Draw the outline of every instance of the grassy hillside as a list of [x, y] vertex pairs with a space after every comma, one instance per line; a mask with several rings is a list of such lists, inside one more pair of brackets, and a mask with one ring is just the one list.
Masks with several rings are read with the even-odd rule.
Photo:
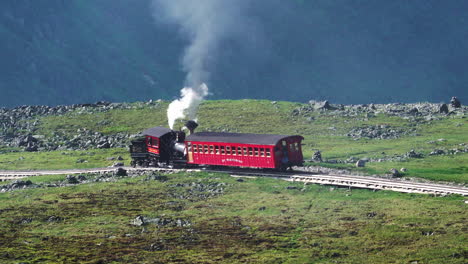
[[[419, 177], [434, 180], [450, 181], [464, 183], [468, 183], [468, 153], [429, 156], [429, 153], [436, 149], [442, 149], [448, 152], [450, 149], [463, 148], [460, 144], [468, 143], [468, 120], [462, 115], [435, 115], [433, 119], [428, 121], [421, 117], [413, 120], [403, 117], [380, 113], [374, 115], [358, 112], [354, 115], [345, 115], [339, 111], [312, 111], [305, 114], [295, 114], [297, 110], [308, 106], [300, 103], [250, 100], [205, 101], [200, 108], [198, 118], [200, 125], [199, 130], [261, 133], [298, 134], [305, 136], [303, 150], [305, 159], [310, 159], [315, 150], [321, 150], [324, 160], [346, 160], [351, 157], [371, 159], [376, 162], [369, 162], [362, 171], [373, 174], [385, 174], [391, 168], [407, 168], [406, 176]], [[37, 118], [40, 127], [33, 133], [48, 136], [58, 132], [75, 135], [77, 130], [84, 128], [109, 135], [116, 133], [134, 134], [153, 126], [167, 126], [166, 111], [169, 102], [161, 102], [151, 106], [141, 103], [130, 104], [127, 109], [116, 109], [103, 112], [82, 111], [78, 110], [62, 115], [55, 115]], [[75, 167], [76, 155], [86, 156], [86, 152], [68, 155], [61, 155], [62, 150], [48, 154], [60, 158], [49, 159], [43, 164], [29, 162], [39, 156], [35, 153], [0, 154], [0, 169], [13, 169]], [[384, 126], [394, 130], [411, 131], [394, 139], [373, 139], [365, 138], [355, 139], [347, 135], [354, 129], [369, 126]], [[102, 153], [96, 161], [78, 165], [82, 166], [110, 165], [106, 158], [107, 152], [97, 152]], [[397, 158], [412, 150], [423, 154], [425, 158], [415, 158], [401, 159]], [[354, 169], [353, 163], [320, 163], [325, 166]], [[125, 150], [119, 150], [121, 155], [128, 159]], [[176, 123], [176, 127], [183, 127], [183, 122]], [[19, 156], [25, 159], [18, 160]]]
[[0, 194], [0, 262], [5, 263], [78, 263], [293, 263], [464, 263], [468, 254], [466, 246], [466, 206], [461, 197], [437, 197], [381, 191], [372, 191], [302, 184], [270, 179], [244, 179], [240, 181], [223, 174], [197, 173], [130, 177], [100, 176], [85, 175], [91, 183], [52, 188], [43, 186], [67, 182], [63, 176], [29, 178], [32, 182], [43, 187]]

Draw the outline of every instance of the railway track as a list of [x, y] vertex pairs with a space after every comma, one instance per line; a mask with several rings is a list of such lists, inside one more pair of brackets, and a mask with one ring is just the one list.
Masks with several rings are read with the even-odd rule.
[[[441, 195], [456, 194], [464, 196], [468, 196], [468, 188], [462, 186], [458, 186], [430, 183], [421, 183], [396, 179], [386, 179], [374, 177], [347, 175], [315, 174], [304, 172], [265, 172], [241, 170], [191, 169], [184, 169], [182, 170], [190, 172], [197, 171], [201, 171], [227, 173], [232, 176], [245, 177], [269, 177], [280, 178], [294, 182], [304, 182], [304, 184], [318, 184], [340, 186], [345, 186], [355, 188], [361, 188], [377, 190], [388, 190], [406, 193], [417, 193]], [[11, 180], [34, 176], [47, 175], [73, 174], [92, 173], [101, 173], [114, 172], [118, 168], [95, 168], [93, 169], [52, 170], [36, 171], [0, 171], [0, 180]], [[156, 168], [141, 168], [121, 167], [128, 171], [136, 170], [145, 171], [180, 171], [183, 169]]]

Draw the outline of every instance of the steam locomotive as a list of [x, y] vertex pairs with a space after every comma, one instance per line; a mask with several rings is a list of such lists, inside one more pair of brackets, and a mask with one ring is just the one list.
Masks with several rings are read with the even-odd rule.
[[303, 158], [301, 142], [304, 138], [299, 135], [284, 135], [237, 133], [207, 132], [193, 132], [199, 125], [194, 121], [190, 120], [185, 123], [185, 127], [190, 131], [188, 137], [183, 130], [176, 131], [163, 127], [153, 127], [142, 132], [143, 137], [132, 141], [130, 147], [130, 152], [132, 160], [131, 165], [144, 167], [173, 166], [183, 167], [208, 165], [215, 166], [243, 167], [252, 168], [266, 168], [278, 170], [285, 170], [289, 167], [303, 165]]

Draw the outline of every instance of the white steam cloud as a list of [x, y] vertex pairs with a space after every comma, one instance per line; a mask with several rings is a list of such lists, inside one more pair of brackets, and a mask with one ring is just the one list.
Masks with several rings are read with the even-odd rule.
[[182, 60], [183, 68], [187, 73], [185, 84], [186, 87], [181, 90], [181, 98], [172, 102], [168, 109], [168, 119], [171, 130], [176, 120], [186, 118], [195, 119], [198, 107], [201, 102], [208, 93], [208, 88], [205, 83], [209, 78], [209, 65], [213, 60], [219, 47], [220, 41], [230, 35], [239, 30], [239, 22], [243, 20], [240, 15], [242, 8], [245, 4], [247, 0], [153, 0], [153, 14], [156, 20], [160, 22], [175, 24], [180, 27], [182, 34], [188, 38], [190, 44], [186, 49]]
[[167, 111], [167, 115], [170, 129], [173, 129], [174, 124], [177, 119], [182, 119], [187, 117], [192, 120], [196, 119], [197, 108], [202, 101], [204, 97], [208, 94], [208, 87], [203, 82], [196, 90], [190, 87], [186, 87], [181, 90], [181, 98], [172, 102], [169, 106]]

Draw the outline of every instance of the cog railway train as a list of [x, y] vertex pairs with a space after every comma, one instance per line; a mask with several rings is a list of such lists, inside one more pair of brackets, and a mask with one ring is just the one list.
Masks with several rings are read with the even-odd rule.
[[303, 158], [301, 142], [304, 138], [299, 135], [284, 135], [262, 134], [236, 133], [208, 132], [193, 132], [198, 125], [195, 121], [190, 120], [184, 125], [190, 132], [188, 136], [182, 131], [176, 131], [163, 127], [153, 127], [142, 132], [144, 137], [132, 141], [130, 146], [131, 166], [154, 167], [162, 166], [193, 167], [206, 165], [215, 166], [241, 167], [252, 168], [265, 168], [279, 170], [285, 170], [289, 167], [303, 165]]

